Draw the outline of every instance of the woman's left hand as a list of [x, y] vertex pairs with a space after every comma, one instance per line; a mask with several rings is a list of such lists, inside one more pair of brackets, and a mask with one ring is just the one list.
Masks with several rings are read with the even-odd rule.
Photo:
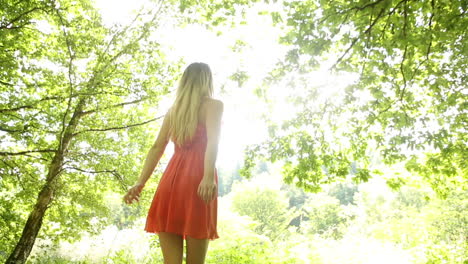
[[206, 203], [208, 203], [212, 200], [215, 199], [217, 192], [217, 185], [214, 179], [211, 179], [203, 178], [199, 185], [197, 193], [202, 200]]
[[143, 184], [136, 184], [129, 189], [127, 193], [124, 197], [123, 200], [124, 198], [125, 203], [130, 204], [132, 204], [135, 199], [138, 203], [139, 201], [139, 197], [142, 190], [144, 186]]

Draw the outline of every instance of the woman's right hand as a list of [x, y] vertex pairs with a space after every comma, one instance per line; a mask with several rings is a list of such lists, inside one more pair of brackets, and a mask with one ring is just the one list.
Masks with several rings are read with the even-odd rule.
[[143, 190], [144, 184], [136, 184], [130, 188], [126, 194], [123, 199], [124, 199], [125, 203], [130, 204], [132, 204], [135, 199], [138, 203], [139, 202], [139, 198], [142, 190]]
[[201, 200], [202, 200], [206, 203], [208, 203], [214, 199], [216, 199], [215, 198], [217, 194], [217, 185], [214, 179], [208, 179], [204, 177], [200, 183], [198, 187], [197, 193]]

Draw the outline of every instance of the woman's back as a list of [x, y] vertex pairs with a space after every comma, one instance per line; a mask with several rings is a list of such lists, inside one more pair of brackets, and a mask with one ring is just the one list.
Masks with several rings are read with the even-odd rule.
[[201, 102], [198, 113], [198, 123], [201, 124], [206, 124], [207, 115], [207, 111], [211, 110], [212, 111], [214, 106], [221, 103], [221, 101], [217, 100], [212, 98], [204, 97]]
[[208, 245], [208, 241], [219, 237], [216, 230], [217, 216], [217, 176], [215, 167], [223, 106], [222, 102], [210, 98], [213, 94], [213, 86], [211, 70], [206, 63], [192, 63], [185, 70], [180, 80], [173, 106], [164, 119], [161, 129], [155, 142], [148, 153], [140, 176], [137, 182], [127, 193], [123, 199], [128, 203], [137, 202], [141, 191], [163, 154], [169, 140], [174, 141], [176, 150], [162, 176], [148, 213], [145, 229], [148, 232], [158, 233], [165, 262], [176, 263], [182, 263], [183, 251], [182, 239], [187, 238], [187, 263], [203, 263]]
[[[218, 237], [216, 229], [217, 215], [217, 201], [216, 196], [212, 201], [207, 204], [201, 199], [197, 193], [197, 189], [205, 174], [205, 165], [207, 148], [212, 140], [209, 136], [213, 134], [210, 127], [213, 122], [211, 117], [212, 113], [221, 102], [210, 98], [204, 98], [200, 105], [198, 116], [198, 122], [196, 130], [192, 138], [181, 145], [175, 144], [175, 151], [163, 174], [148, 214], [147, 224], [145, 229], [149, 232], [168, 232], [180, 234], [184, 237], [187, 235], [196, 238], [205, 238], [214, 239]], [[217, 174], [215, 169], [213, 175], [217, 184]]]

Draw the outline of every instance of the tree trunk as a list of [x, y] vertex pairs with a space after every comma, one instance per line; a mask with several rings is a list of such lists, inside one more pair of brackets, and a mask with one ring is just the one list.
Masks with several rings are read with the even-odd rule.
[[46, 183], [38, 195], [37, 201], [31, 213], [30, 214], [26, 223], [21, 237], [15, 248], [5, 263], [6, 264], [19, 264], [25, 263], [31, 251], [38, 233], [42, 225], [42, 221], [48, 206], [52, 200], [53, 192], [53, 187], [50, 183]]
[[10, 255], [5, 264], [21, 264], [25, 263], [30, 254], [35, 242], [35, 240], [40, 230], [47, 209], [52, 201], [55, 189], [55, 183], [61, 172], [65, 155], [82, 113], [84, 101], [80, 100], [76, 107], [73, 115], [63, 134], [59, 147], [49, 167], [48, 176], [47, 174], [46, 182], [39, 193], [36, 203], [28, 218], [19, 241]]

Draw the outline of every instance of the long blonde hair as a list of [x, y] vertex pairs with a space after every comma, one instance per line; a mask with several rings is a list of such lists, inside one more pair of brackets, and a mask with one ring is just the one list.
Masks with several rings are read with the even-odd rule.
[[181, 145], [191, 139], [195, 134], [198, 123], [198, 114], [200, 105], [203, 97], [212, 97], [213, 93], [213, 80], [210, 67], [204, 63], [191, 63], [185, 70], [179, 83], [176, 95], [176, 99], [169, 112], [170, 116], [170, 134], [172, 139], [176, 144]]

